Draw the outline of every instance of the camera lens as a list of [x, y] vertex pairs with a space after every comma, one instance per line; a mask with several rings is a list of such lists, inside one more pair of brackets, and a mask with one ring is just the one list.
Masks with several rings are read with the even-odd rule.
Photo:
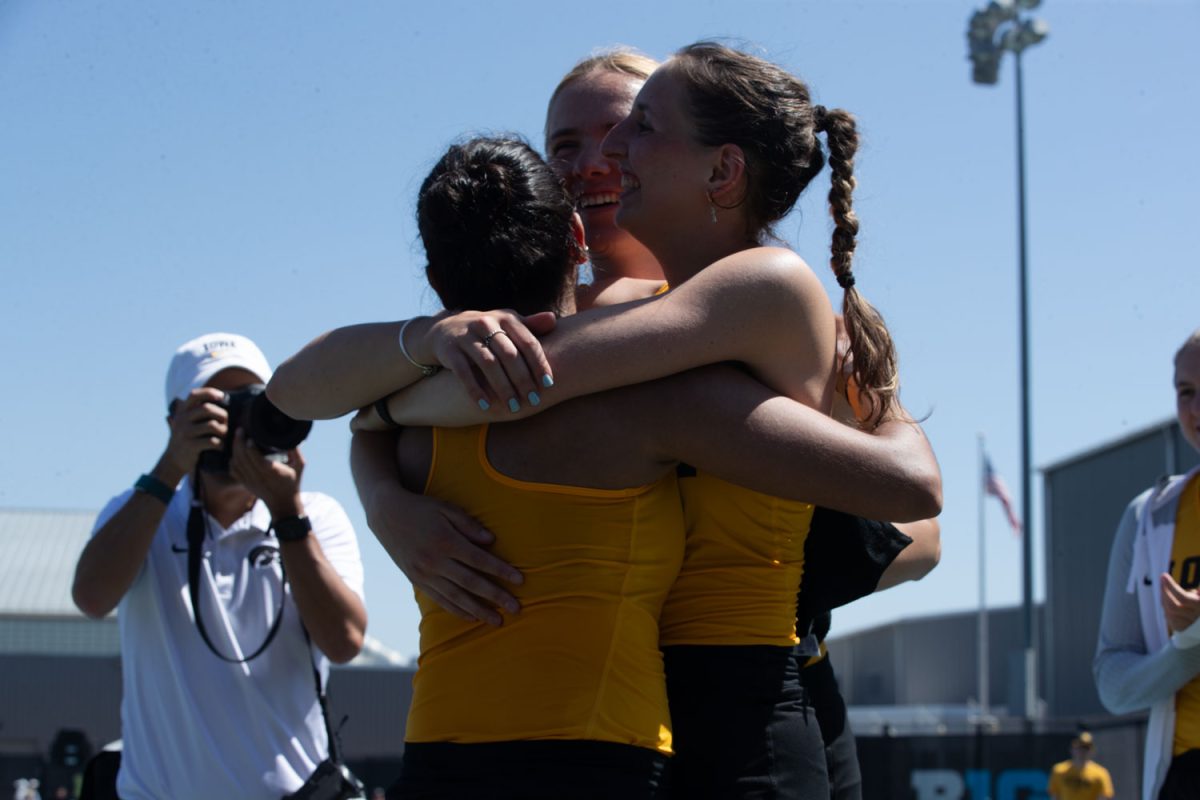
[[312, 427], [312, 422], [293, 419], [275, 406], [261, 390], [252, 399], [244, 422], [247, 436], [261, 449], [265, 452], [290, 450], [300, 444], [308, 435]]
[[312, 427], [312, 422], [295, 420], [277, 408], [265, 395], [265, 387], [260, 384], [254, 384], [235, 392], [229, 393], [221, 404], [229, 413], [229, 431], [220, 450], [206, 450], [200, 454], [199, 466], [202, 470], [212, 472], [228, 472], [233, 448], [233, 434], [240, 427], [259, 450], [267, 454], [277, 454], [294, 448], [306, 438]]

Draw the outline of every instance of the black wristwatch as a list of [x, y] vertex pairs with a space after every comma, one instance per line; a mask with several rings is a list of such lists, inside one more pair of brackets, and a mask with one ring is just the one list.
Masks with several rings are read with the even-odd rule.
[[305, 515], [278, 518], [271, 521], [271, 527], [280, 542], [293, 542], [305, 539], [313, 529], [310, 519]]

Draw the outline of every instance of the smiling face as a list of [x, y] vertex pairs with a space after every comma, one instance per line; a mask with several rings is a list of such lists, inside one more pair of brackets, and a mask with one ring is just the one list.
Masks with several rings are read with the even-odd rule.
[[668, 63], [654, 73], [639, 92], [630, 115], [610, 132], [604, 143], [604, 153], [619, 163], [622, 189], [620, 207], [616, 217], [617, 224], [654, 249], [652, 242], [705, 224], [710, 212], [708, 189], [714, 162], [713, 148], [698, 143], [685, 102], [685, 88]]
[[632, 75], [609, 71], [595, 71], [576, 78], [561, 88], [550, 104], [546, 124], [546, 160], [564, 182], [582, 218], [589, 248], [598, 256], [603, 256], [635, 243], [628, 234], [617, 227], [615, 222], [620, 190], [620, 175], [616, 163], [602, 155], [600, 144], [610, 130], [627, 116], [642, 82]]
[[1194, 335], [1176, 355], [1174, 379], [1177, 405], [1177, 417], [1185, 439], [1200, 452], [1200, 336]]

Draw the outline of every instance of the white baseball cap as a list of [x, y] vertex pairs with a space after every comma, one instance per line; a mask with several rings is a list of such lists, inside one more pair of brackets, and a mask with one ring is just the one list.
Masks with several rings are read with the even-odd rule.
[[192, 390], [206, 385], [211, 378], [221, 371], [231, 368], [242, 368], [252, 373], [265, 383], [271, 379], [272, 371], [265, 356], [256, 344], [246, 337], [229, 333], [209, 333], [188, 341], [177, 349], [168, 369], [165, 388], [166, 400], [169, 409], [173, 401], [186, 399]]

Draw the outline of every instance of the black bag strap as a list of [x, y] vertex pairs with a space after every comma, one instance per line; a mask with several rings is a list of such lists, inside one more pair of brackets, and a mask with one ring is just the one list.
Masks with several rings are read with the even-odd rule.
[[204, 540], [208, 531], [207, 515], [204, 506], [199, 470], [197, 469], [192, 488], [192, 496], [187, 525], [188, 553], [188, 586], [193, 612], [195, 624], [203, 640], [214, 655], [229, 663], [239, 664], [249, 662], [263, 653], [273, 640], [278, 632], [284, 614], [287, 578], [284, 571], [279, 606], [270, 629], [263, 642], [253, 653], [243, 658], [232, 658], [220, 652], [212, 642], [204, 626], [199, 599], [200, 570]]
[[316, 663], [312, 658], [312, 648], [310, 636], [305, 626], [301, 624], [309, 650], [310, 662], [318, 701], [321, 709], [328, 740], [329, 759], [335, 764], [341, 765], [340, 728], [348, 720], [348, 715], [344, 715], [336, 730], [332, 727], [329, 714], [327, 696]]

